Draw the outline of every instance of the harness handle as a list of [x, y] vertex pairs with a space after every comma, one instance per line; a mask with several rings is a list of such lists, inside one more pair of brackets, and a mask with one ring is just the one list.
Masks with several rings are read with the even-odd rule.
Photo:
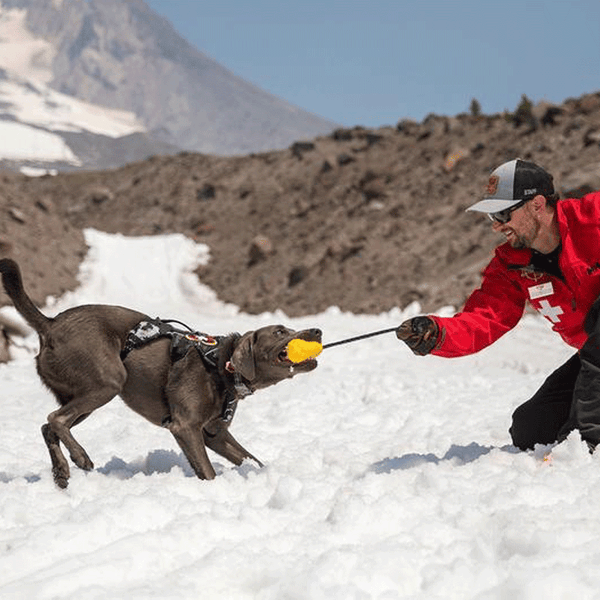
[[323, 345], [323, 349], [340, 345], [380, 335], [391, 332], [396, 331], [397, 327], [393, 327], [357, 336], [343, 340], [335, 342], [330, 343]]
[[182, 322], [175, 319], [162, 319], [160, 320], [164, 323], [172, 324], [170, 323], [176, 323], [183, 326], [184, 327], [189, 331], [193, 333], [195, 333], [195, 331], [190, 327], [186, 324]]

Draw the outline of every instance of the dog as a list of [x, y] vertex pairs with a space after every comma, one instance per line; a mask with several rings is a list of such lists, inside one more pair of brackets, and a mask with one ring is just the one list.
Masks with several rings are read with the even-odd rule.
[[63, 443], [76, 467], [86, 470], [93, 470], [93, 464], [85, 450], [73, 437], [70, 429], [118, 395], [134, 411], [156, 425], [165, 427], [171, 432], [199, 479], [214, 479], [215, 471], [207, 455], [207, 447], [238, 466], [248, 458], [262, 467], [262, 463], [238, 443], [228, 429], [238, 400], [258, 390], [316, 368], [317, 362], [313, 357], [299, 363], [292, 363], [287, 356], [287, 344], [293, 339], [321, 342], [322, 331], [316, 328], [296, 332], [281, 325], [266, 326], [240, 335], [236, 333], [218, 338], [195, 332], [182, 332], [165, 322], [128, 308], [110, 305], [84, 305], [66, 310], [53, 318], [46, 317], [34, 304], [24, 289], [20, 268], [11, 258], [0, 259], [0, 271], [4, 288], [17, 310], [39, 336], [39, 352], [36, 358], [37, 372], [42, 382], [55, 396], [61, 408], [49, 414], [41, 431], [50, 455], [54, 481], [59, 488], [67, 488], [70, 475], [69, 464], [60, 448]]

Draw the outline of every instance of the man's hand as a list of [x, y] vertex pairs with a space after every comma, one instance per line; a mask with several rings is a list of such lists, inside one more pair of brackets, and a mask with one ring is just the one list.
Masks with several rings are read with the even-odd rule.
[[425, 316], [418, 316], [403, 322], [396, 330], [396, 334], [397, 338], [405, 342], [413, 352], [414, 354], [422, 356], [429, 354], [438, 341], [439, 329], [435, 321], [429, 317]]

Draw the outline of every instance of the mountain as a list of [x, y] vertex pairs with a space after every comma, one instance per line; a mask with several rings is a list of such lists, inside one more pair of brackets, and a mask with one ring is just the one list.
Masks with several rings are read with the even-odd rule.
[[0, 175], [0, 252], [11, 252], [25, 267], [29, 285], [38, 301], [73, 288], [78, 266], [87, 249], [81, 230], [89, 228], [128, 235], [146, 235], [175, 232], [208, 245], [211, 261], [197, 273], [221, 298], [252, 314], [281, 309], [290, 316], [317, 314], [331, 306], [354, 313], [377, 313], [418, 302], [426, 312], [448, 305], [459, 307], [479, 281], [479, 275], [502, 236], [495, 235], [486, 216], [466, 213], [464, 209], [482, 196], [490, 172], [505, 161], [518, 157], [535, 161], [552, 172], [561, 197], [576, 197], [600, 187], [600, 93], [593, 93], [553, 106], [539, 104], [528, 111], [525, 102], [513, 114], [432, 116], [418, 122], [402, 121], [396, 127], [339, 129], [328, 135], [293, 144], [287, 149], [226, 158], [192, 153], [155, 157], [108, 171], [61, 173], [54, 177], [28, 178], [18, 174]]
[[135, 115], [138, 137], [142, 133], [160, 147], [223, 155], [240, 154], [288, 147], [294, 141], [330, 132], [335, 124], [300, 109], [264, 91], [236, 76], [183, 39], [166, 20], [155, 13], [141, 0], [2, 0], [0, 31], [5, 41], [7, 29], [13, 42], [0, 44], [0, 65], [66, 96]]
[[66, 171], [78, 169], [101, 169], [112, 168], [157, 154], [173, 154], [181, 150], [155, 139], [145, 131], [142, 125], [132, 113], [101, 107], [55, 91], [40, 81], [20, 77], [12, 71], [0, 69], [0, 158], [0, 167], [33, 175], [47, 172]]

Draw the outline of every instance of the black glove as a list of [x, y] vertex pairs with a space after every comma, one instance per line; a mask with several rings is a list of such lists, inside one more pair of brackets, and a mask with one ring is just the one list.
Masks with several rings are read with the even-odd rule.
[[439, 336], [439, 329], [435, 321], [429, 317], [425, 316], [418, 316], [404, 321], [396, 330], [396, 334], [397, 338], [405, 342], [413, 352], [414, 354], [422, 356], [429, 354], [436, 344]]

